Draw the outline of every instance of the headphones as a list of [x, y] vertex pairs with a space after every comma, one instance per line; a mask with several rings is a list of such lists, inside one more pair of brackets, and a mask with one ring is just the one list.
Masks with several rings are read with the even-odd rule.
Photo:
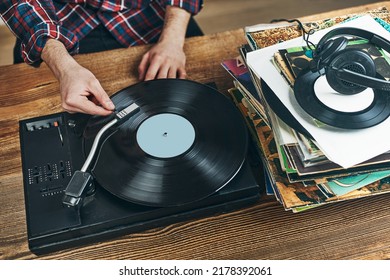
[[[336, 127], [345, 128], [363, 128], [375, 125], [385, 120], [390, 114], [390, 82], [385, 80], [384, 77], [377, 72], [375, 63], [373, 59], [366, 51], [352, 47], [347, 49], [348, 39], [344, 36], [350, 36], [359, 37], [390, 53], [390, 42], [384, 38], [368, 31], [356, 28], [335, 28], [323, 36], [318, 43], [312, 59], [309, 68], [301, 72], [296, 79], [294, 85], [294, 93], [298, 102], [304, 110], [317, 119], [325, 123]], [[341, 112], [328, 107], [317, 98], [314, 92], [314, 84], [317, 79], [325, 74], [328, 84], [337, 92], [346, 95], [353, 95], [361, 92], [367, 88], [372, 88], [374, 91], [374, 100], [366, 109], [356, 112]]]
[[[390, 91], [390, 82], [380, 78], [378, 78], [374, 61], [368, 53], [362, 50], [352, 48], [346, 49], [348, 39], [342, 35], [350, 35], [366, 39], [371, 43], [381, 48], [390, 53], [390, 42], [382, 37], [368, 31], [356, 28], [338, 28], [332, 30], [322, 37], [318, 43], [311, 62], [311, 71], [319, 71], [324, 68], [329, 85], [336, 91], [343, 94], [353, 94], [361, 92], [368, 87], [381, 90]], [[338, 36], [342, 36], [337, 38], [331, 39]]]

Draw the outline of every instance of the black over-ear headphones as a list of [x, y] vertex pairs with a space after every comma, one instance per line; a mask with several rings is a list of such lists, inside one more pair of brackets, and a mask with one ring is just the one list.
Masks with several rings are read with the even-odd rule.
[[[298, 76], [294, 84], [294, 93], [298, 102], [304, 110], [317, 119], [327, 124], [338, 127], [345, 128], [363, 128], [375, 125], [385, 120], [390, 114], [390, 82], [386, 80], [378, 73], [373, 59], [367, 52], [353, 47], [347, 48], [348, 39], [343, 36], [351, 36], [366, 39], [372, 44], [390, 53], [390, 42], [380, 36], [368, 31], [356, 28], [335, 28], [323, 36], [318, 43], [316, 49], [313, 53], [313, 58], [310, 64], [310, 69], [301, 72]], [[373, 88], [374, 92], [374, 100], [370, 106], [361, 111], [348, 113], [335, 110], [326, 106], [315, 96], [314, 89], [314, 84], [318, 77], [325, 74], [329, 85], [336, 91], [341, 94], [352, 95], [360, 92], [368, 88]]]
[[[371, 43], [381, 48], [390, 53], [390, 42], [382, 37], [368, 31], [356, 28], [338, 28], [332, 30], [322, 37], [318, 43], [315, 51], [313, 54], [312, 66], [315, 67], [311, 70], [318, 71], [324, 67], [328, 82], [333, 89], [342, 94], [354, 94], [362, 91], [367, 87], [390, 91], [390, 82], [376, 77], [376, 71], [374, 61], [368, 53], [362, 50], [352, 48], [346, 49], [348, 39], [340, 35], [349, 35], [366, 39]], [[331, 38], [338, 37], [335, 39]]]

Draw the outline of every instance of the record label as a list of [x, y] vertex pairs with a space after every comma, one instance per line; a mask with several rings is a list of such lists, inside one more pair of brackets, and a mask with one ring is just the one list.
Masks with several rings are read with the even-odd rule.
[[174, 114], [163, 113], [153, 116], [145, 120], [139, 127], [136, 135], [137, 143], [144, 152], [152, 156], [160, 158], [171, 158], [184, 153], [193, 145], [195, 138], [195, 130], [191, 123], [184, 117]]

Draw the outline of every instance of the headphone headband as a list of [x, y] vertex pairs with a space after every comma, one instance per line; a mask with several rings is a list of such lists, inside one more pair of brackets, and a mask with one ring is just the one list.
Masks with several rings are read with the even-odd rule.
[[341, 28], [336, 28], [330, 31], [323, 36], [318, 43], [316, 49], [316, 53], [322, 52], [321, 51], [325, 43], [330, 39], [337, 36], [348, 35], [350, 35], [366, 39], [371, 43], [376, 45], [385, 50], [385, 51], [390, 53], [390, 42], [384, 38], [378, 35], [368, 31], [362, 29], [349, 27], [339, 27]]

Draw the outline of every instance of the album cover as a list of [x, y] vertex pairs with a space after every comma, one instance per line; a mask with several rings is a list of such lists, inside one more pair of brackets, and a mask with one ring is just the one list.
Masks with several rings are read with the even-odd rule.
[[257, 93], [253, 83], [252, 83], [250, 74], [247, 67], [246, 66], [241, 58], [242, 57], [238, 57], [231, 59], [227, 59], [222, 62], [222, 65], [231, 75], [242, 87], [244, 89], [249, 93], [251, 97], [257, 99], [259, 102], [259, 96], [258, 98]]
[[[252, 48], [253, 50], [259, 49], [285, 41], [302, 36], [302, 32], [297, 24], [290, 24], [286, 23], [272, 24], [260, 24], [246, 27], [245, 32], [247, 40]], [[366, 15], [370, 15], [378, 22], [383, 25], [390, 22], [390, 14], [386, 7], [372, 10], [366, 12], [346, 15], [310, 22], [303, 23], [306, 31], [313, 30], [318, 31], [332, 26], [339, 23], [350, 20], [356, 17]]]
[[286, 59], [284, 55], [282, 54], [283, 50], [278, 51], [280, 52], [275, 53], [273, 58], [273, 62], [275, 66], [279, 71], [281, 75], [292, 88], [293, 85], [296, 77], [291, 70], [288, 63], [286, 63], [285, 59]]
[[381, 171], [364, 174], [357, 174], [352, 176], [348, 176], [343, 178], [339, 178], [330, 180], [321, 185], [333, 194], [337, 196], [341, 196], [375, 182], [390, 176], [390, 170]]
[[319, 165], [329, 161], [322, 151], [319, 149], [315, 141], [298, 132], [294, 130], [293, 131], [298, 144], [293, 148], [296, 148], [302, 163], [304, 167]]
[[252, 81], [248, 68], [240, 57], [236, 57], [238, 58], [229, 59], [222, 61], [222, 65], [227, 72], [234, 78], [234, 83], [237, 88], [243, 93], [253, 106], [254, 110], [256, 110], [259, 114], [265, 118], [266, 116], [263, 105], [260, 100], [260, 98]]

